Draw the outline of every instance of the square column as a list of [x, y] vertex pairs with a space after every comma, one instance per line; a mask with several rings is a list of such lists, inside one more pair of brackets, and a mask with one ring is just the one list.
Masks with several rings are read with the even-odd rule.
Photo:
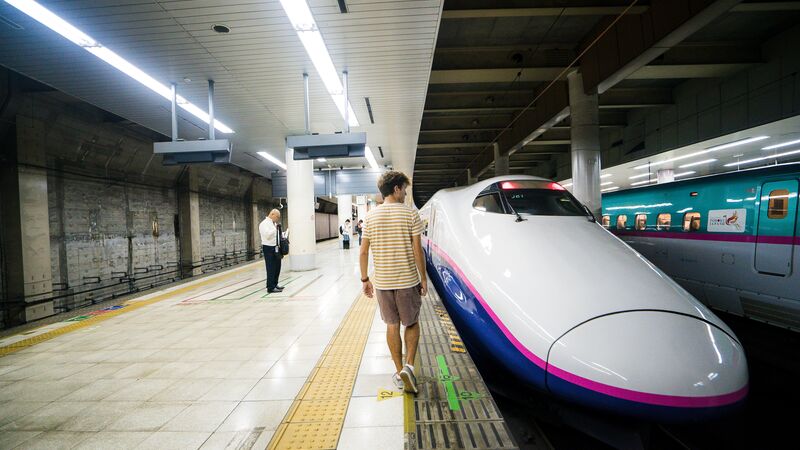
[[509, 154], [501, 155], [498, 143], [494, 143], [493, 145], [495, 168], [495, 176], [509, 175]]
[[601, 158], [600, 148], [598, 94], [587, 95], [584, 90], [582, 75], [576, 70], [567, 75], [568, 83], [571, 120], [571, 151], [573, 187], [572, 191], [576, 198], [583, 203], [599, 218], [601, 211], [601, 195], [600, 180]]
[[313, 171], [313, 160], [304, 160], [296, 161], [293, 157], [294, 150], [289, 147], [286, 151], [287, 179], [288, 225], [290, 245], [290, 265], [292, 271], [306, 271], [315, 269], [316, 241], [315, 218], [315, 201]]
[[188, 166], [179, 180], [178, 187], [178, 199], [180, 258], [181, 276], [185, 278], [202, 274], [200, 266], [202, 260], [200, 241], [199, 206], [198, 181], [197, 170]]

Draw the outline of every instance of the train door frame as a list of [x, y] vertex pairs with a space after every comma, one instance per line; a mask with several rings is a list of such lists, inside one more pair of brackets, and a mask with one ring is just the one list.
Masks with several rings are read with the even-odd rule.
[[[758, 218], [755, 230], [754, 269], [760, 273], [778, 276], [791, 276], [793, 268], [794, 242], [797, 231], [798, 209], [798, 190], [800, 186], [798, 179], [768, 180], [761, 185], [759, 206], [757, 212]], [[770, 217], [771, 194], [775, 190], [787, 190], [786, 216], [780, 218]], [[782, 231], [786, 227], [792, 227], [789, 236]]]

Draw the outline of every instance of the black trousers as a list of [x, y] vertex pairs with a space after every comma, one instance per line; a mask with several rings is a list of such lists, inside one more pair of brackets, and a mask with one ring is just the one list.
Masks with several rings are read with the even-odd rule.
[[277, 286], [281, 268], [281, 256], [279, 252], [276, 252], [276, 246], [270, 246], [262, 245], [262, 250], [265, 262], [267, 275], [266, 286], [268, 290], [272, 290]]

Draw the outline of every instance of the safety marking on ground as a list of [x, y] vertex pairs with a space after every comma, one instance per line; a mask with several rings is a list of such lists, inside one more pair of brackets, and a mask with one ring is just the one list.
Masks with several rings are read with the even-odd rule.
[[358, 371], [376, 309], [376, 302], [363, 295], [359, 296], [345, 317], [280, 424], [268, 445], [268, 449], [336, 449], [341, 432]]
[[464, 344], [459, 335], [449, 315], [444, 307], [440, 305], [434, 305], [433, 308], [438, 317], [441, 324], [448, 334], [451, 351], [459, 353], [465, 353], [466, 351]]
[[399, 392], [386, 389], [378, 389], [377, 400], [381, 401], [403, 396], [404, 394], [403, 392]]
[[452, 383], [459, 380], [459, 377], [451, 375], [447, 364], [444, 355], [437, 355], [436, 358], [439, 369], [439, 379], [444, 385], [447, 396], [449, 408], [453, 411], [461, 411], [461, 401], [466, 401], [478, 399], [483, 395], [477, 392], [465, 391], [458, 392]]
[[200, 280], [179, 288], [142, 300], [131, 299], [118, 307], [98, 315], [92, 315], [58, 328], [20, 340], [4, 346], [0, 347], [0, 356], [4, 356], [46, 341], [67, 333], [94, 325], [123, 313], [135, 310], [171, 298], [175, 296], [225, 279], [251, 268], [252, 263], [243, 267], [232, 270], [204, 280]]

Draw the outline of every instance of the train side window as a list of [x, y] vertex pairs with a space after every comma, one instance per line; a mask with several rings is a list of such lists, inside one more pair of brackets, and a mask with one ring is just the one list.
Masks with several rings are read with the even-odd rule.
[[669, 230], [671, 223], [671, 213], [662, 213], [657, 216], [656, 230]]
[[606, 228], [609, 228], [610, 226], [610, 216], [608, 215], [603, 215], [602, 218], [602, 226]]
[[635, 229], [638, 230], [645, 230], [647, 226], [647, 215], [643, 214], [638, 214], [635, 218]]
[[627, 216], [625, 215], [618, 215], [617, 218], [616, 228], [624, 230], [626, 228]]
[[695, 232], [700, 230], [701, 222], [701, 214], [698, 212], [689, 212], [684, 214], [683, 223], [683, 231]]
[[478, 210], [487, 212], [496, 213], [504, 213], [499, 194], [495, 193], [489, 193], [491, 194], [482, 195], [476, 198], [473, 203], [473, 207]]
[[786, 188], [770, 191], [769, 196], [768, 210], [767, 217], [770, 219], [782, 219], [786, 217], [788, 212], [789, 196], [789, 192]]

